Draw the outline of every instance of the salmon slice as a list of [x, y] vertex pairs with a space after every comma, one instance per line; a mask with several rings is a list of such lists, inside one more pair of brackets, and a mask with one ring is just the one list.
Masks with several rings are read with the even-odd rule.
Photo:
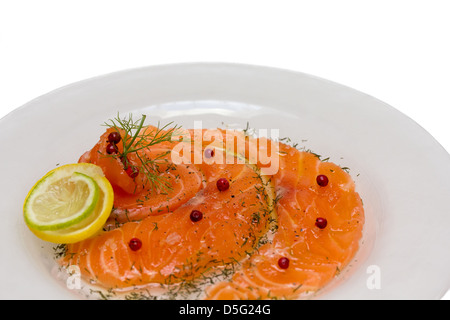
[[[277, 144], [267, 139], [255, 139], [243, 133], [221, 130], [186, 130], [172, 141], [167, 141], [129, 156], [127, 160], [130, 165], [140, 164], [138, 157], [154, 160], [156, 174], [172, 188], [153, 188], [141, 172], [133, 179], [126, 173], [124, 161], [105, 153], [109, 128], [94, 147], [80, 158], [80, 162], [90, 162], [100, 165], [113, 186], [115, 195], [114, 208], [105, 231], [92, 238], [68, 246], [66, 256], [60, 261], [64, 266], [77, 264], [86, 280], [110, 288], [129, 288], [156, 283], [162, 285], [195, 284], [198, 279], [207, 279], [211, 272], [232, 265], [232, 275], [221, 281], [210, 281], [204, 293], [206, 299], [247, 299], [298, 298], [317, 291], [331, 281], [351, 260], [358, 249], [364, 222], [364, 212], [361, 199], [349, 174], [333, 163], [320, 161], [314, 154], [300, 151], [283, 143]], [[230, 189], [219, 192], [216, 183], [221, 177], [230, 181]], [[278, 155], [276, 166], [279, 170], [270, 173], [274, 163], [261, 156], [261, 149], [264, 155]], [[195, 223], [189, 218], [193, 209], [202, 212], [204, 217]], [[142, 246], [136, 252], [128, 244], [132, 238], [140, 239]], [[326, 175], [330, 182], [322, 188], [316, 181], [317, 175]], [[289, 258], [289, 268], [281, 268], [278, 263], [281, 257]], [[316, 218], [327, 219], [327, 226], [321, 229], [316, 226]], [[146, 127], [147, 131], [156, 131], [156, 127]], [[183, 159], [182, 163], [174, 160], [177, 156]], [[119, 142], [118, 151], [124, 147]]]
[[[361, 199], [355, 190], [355, 186], [349, 174], [333, 163], [322, 162], [313, 154], [301, 151], [280, 143], [281, 159], [279, 172], [272, 177], [278, 200], [276, 206], [278, 217], [278, 228], [271, 242], [264, 245], [242, 265], [241, 270], [234, 275], [230, 281], [221, 282], [207, 289], [207, 299], [262, 299], [281, 298], [290, 299], [302, 297], [323, 287], [350, 262], [359, 247], [364, 221], [364, 212]], [[322, 174], [328, 176], [329, 184], [323, 188], [316, 183], [317, 176]], [[327, 225], [323, 230], [314, 225], [318, 217], [327, 219]], [[279, 266], [278, 262], [281, 257], [289, 258], [289, 267], [284, 269]]]
[[[139, 156], [145, 159], [153, 159], [156, 173], [171, 188], [153, 188], [143, 173], [139, 173], [137, 177], [131, 178], [126, 172], [124, 163], [116, 155], [107, 155], [106, 148], [108, 141], [108, 135], [116, 130], [111, 128], [106, 131], [95, 146], [81, 157], [79, 162], [86, 162], [95, 164], [101, 167], [106, 177], [112, 184], [114, 191], [114, 209], [107, 224], [111, 225], [140, 220], [150, 215], [157, 215], [173, 211], [188, 201], [202, 188], [204, 178], [201, 171], [193, 165], [183, 163], [176, 165], [171, 161], [171, 149], [179, 142], [170, 142], [166, 141], [138, 152]], [[139, 165], [136, 154], [129, 154], [128, 159], [130, 165]], [[119, 151], [123, 151], [123, 144], [121, 140], [117, 145]], [[146, 131], [156, 131], [155, 127], [149, 126]]]
[[[81, 242], [68, 246], [67, 253], [62, 262], [65, 265], [77, 264], [86, 279], [110, 288], [124, 288], [151, 283], [172, 284], [194, 279], [213, 267], [236, 262], [244, 259], [253, 252], [261, 237], [268, 231], [272, 207], [268, 204], [267, 181], [263, 181], [256, 167], [245, 164], [229, 164], [215, 165], [202, 164], [196, 167], [204, 176], [200, 191], [173, 210], [159, 215], [149, 215], [140, 221], [125, 223], [118, 227]], [[218, 177], [227, 179], [231, 184], [227, 191], [219, 191], [216, 184]], [[133, 237], [141, 240], [142, 246], [139, 250], [133, 251], [128, 244]], [[203, 213], [203, 218], [197, 222], [191, 221], [190, 214], [194, 209]], [[179, 171], [182, 182], [188, 179], [189, 172]], [[185, 185], [181, 185], [183, 192], [188, 192]]]
[[[140, 172], [136, 178], [130, 178], [126, 171], [123, 161], [116, 156], [107, 154], [108, 135], [116, 129], [110, 128], [102, 135], [97, 143], [92, 149], [81, 156], [79, 162], [93, 163], [101, 167], [107, 179], [111, 182], [115, 194], [113, 211], [107, 225], [116, 225], [131, 221], [138, 221], [150, 215], [158, 215], [173, 211], [193, 197], [204, 187], [204, 183], [216, 177], [217, 173], [212, 165], [229, 163], [227, 164], [245, 163], [245, 156], [248, 156], [249, 140], [242, 132], [226, 131], [221, 129], [183, 130], [177, 131], [178, 135], [173, 137], [173, 141], [165, 141], [150, 148], [143, 149], [136, 154], [129, 154], [128, 159], [130, 165], [139, 165], [137, 155], [144, 159], [153, 159], [158, 176], [171, 188], [153, 188], [146, 180], [144, 175]], [[174, 147], [178, 148], [182, 162], [173, 163], [172, 155]], [[142, 130], [149, 135], [158, 130], [155, 126], [149, 126]], [[205, 149], [213, 150], [213, 157], [209, 158], [205, 157]], [[117, 144], [118, 152], [123, 152], [123, 142], [121, 141]], [[229, 138], [231, 142], [229, 150], [225, 149], [225, 143]], [[169, 130], [161, 130], [158, 135], [164, 135]], [[241, 160], [235, 156], [241, 152]]]

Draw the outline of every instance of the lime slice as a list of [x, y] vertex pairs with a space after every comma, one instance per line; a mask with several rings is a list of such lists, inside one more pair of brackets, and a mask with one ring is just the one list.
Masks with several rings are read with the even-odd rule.
[[33, 228], [39, 230], [56, 230], [73, 225], [85, 219], [88, 215], [92, 213], [97, 204], [99, 195], [99, 188], [95, 180], [84, 174], [70, 170], [59, 169], [52, 172], [39, 181], [32, 189], [24, 205], [24, 214], [26, 223]]
[[[101, 168], [92, 164], [81, 163], [77, 164], [69, 164], [53, 170], [43, 177], [33, 188], [25, 201], [24, 210], [25, 221], [32, 232], [37, 236], [43, 240], [55, 243], [72, 243], [80, 241], [95, 235], [101, 229], [110, 215], [113, 205], [114, 195], [112, 187], [108, 180], [105, 178]], [[98, 192], [95, 204], [88, 214], [81, 215], [81, 219], [77, 218], [76, 222], [66, 223], [64, 227], [54, 228], [36, 228], [33, 223], [29, 224], [29, 212], [25, 209], [33, 197], [33, 194], [40, 184], [47, 180], [52, 178], [55, 174], [63, 176], [76, 176], [81, 175], [87, 177], [95, 183]], [[80, 198], [79, 196], [74, 193], [68, 197], [68, 203]]]
[[63, 244], [75, 243], [84, 240], [93, 236], [103, 229], [101, 228], [103, 227], [110, 215], [113, 205], [114, 194], [110, 182], [104, 177], [96, 177], [96, 180], [100, 188], [100, 195], [97, 207], [89, 217], [76, 225], [64, 229], [52, 231], [54, 230], [45, 231], [33, 230], [32, 231], [35, 235], [45, 241], [56, 243], [65, 243]]

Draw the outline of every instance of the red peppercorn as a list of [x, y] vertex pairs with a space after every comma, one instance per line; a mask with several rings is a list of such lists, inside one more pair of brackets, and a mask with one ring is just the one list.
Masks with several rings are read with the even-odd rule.
[[197, 222], [201, 220], [202, 220], [203, 216], [202, 212], [201, 212], [197, 210], [193, 210], [190, 215], [190, 218], [192, 222]]
[[323, 187], [327, 186], [329, 181], [327, 176], [325, 175], [318, 175], [316, 179], [317, 184], [322, 187]]
[[136, 251], [140, 249], [142, 246], [142, 241], [140, 239], [136, 238], [132, 238], [129, 242], [129, 246], [132, 251]]
[[327, 225], [327, 220], [324, 218], [323, 218], [320, 217], [316, 219], [315, 225], [320, 229], [324, 229]]
[[229, 182], [228, 180], [224, 178], [220, 178], [217, 182], [216, 185], [219, 191], [225, 191], [229, 189]]
[[288, 258], [284, 257], [281, 257], [278, 261], [278, 263], [279, 267], [283, 269], [287, 269], [289, 266], [289, 262], [290, 262]]
[[125, 170], [128, 175], [132, 178], [133, 178], [133, 179], [137, 177], [139, 173], [139, 168], [135, 166], [131, 165]]
[[113, 143], [109, 143], [106, 147], [106, 152], [109, 154], [114, 154], [118, 153], [118, 149], [116, 145]]
[[121, 137], [119, 133], [117, 132], [111, 132], [108, 136], [108, 141], [111, 143], [119, 143], [121, 141]]
[[207, 150], [206, 148], [204, 153], [206, 158], [210, 158], [214, 157], [215, 152], [214, 149], [210, 149], [208, 148]]

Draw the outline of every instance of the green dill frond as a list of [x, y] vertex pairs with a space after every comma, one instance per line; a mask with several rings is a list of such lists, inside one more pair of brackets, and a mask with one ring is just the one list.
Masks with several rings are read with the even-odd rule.
[[155, 130], [146, 130], [147, 126], [144, 125], [146, 119], [146, 115], [142, 115], [142, 117], [136, 120], [133, 119], [131, 112], [127, 117], [121, 118], [119, 114], [114, 118], [104, 123], [104, 126], [111, 128], [120, 134], [123, 145], [123, 150], [117, 154], [107, 155], [118, 158], [122, 161], [125, 170], [131, 165], [127, 155], [134, 154], [139, 162], [138, 168], [139, 172], [144, 174], [151, 189], [167, 191], [172, 188], [167, 178], [161, 175], [159, 168], [160, 163], [168, 161], [163, 158], [171, 152], [169, 151], [163, 153], [152, 159], [148, 157], [146, 153], [138, 151], [141, 151], [163, 142], [168, 142], [172, 141], [172, 136], [178, 134], [181, 127], [177, 126], [172, 127], [173, 121], [163, 126], [159, 122]]

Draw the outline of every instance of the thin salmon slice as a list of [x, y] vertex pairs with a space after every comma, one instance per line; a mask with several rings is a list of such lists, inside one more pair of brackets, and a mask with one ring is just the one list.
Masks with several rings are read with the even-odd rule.
[[[86, 162], [95, 164], [101, 167], [107, 178], [112, 184], [114, 191], [114, 209], [107, 224], [111, 225], [140, 220], [150, 215], [158, 215], [173, 211], [191, 199], [203, 187], [204, 177], [201, 171], [195, 165], [182, 163], [175, 166], [171, 159], [171, 150], [179, 142], [163, 142], [139, 152], [140, 156], [146, 159], [155, 159], [157, 173], [170, 188], [153, 188], [142, 172], [135, 178], [131, 178], [126, 171], [123, 162], [117, 156], [107, 154], [108, 135], [115, 130], [111, 128], [106, 131], [95, 146], [89, 151], [82, 155], [79, 162]], [[131, 165], [139, 165], [135, 154], [131, 154], [127, 157]], [[122, 140], [116, 145], [119, 151], [123, 150]], [[146, 130], [156, 130], [156, 127], [149, 126]]]
[[[271, 209], [267, 202], [266, 184], [253, 166], [242, 164], [202, 165], [197, 168], [203, 168], [201, 190], [175, 209], [159, 215], [150, 215], [139, 221], [125, 223], [118, 227], [81, 242], [68, 246], [67, 253], [62, 263], [66, 265], [76, 264], [88, 280], [110, 288], [124, 288], [151, 283], [171, 284], [194, 279], [213, 267], [242, 260], [252, 252], [269, 227]], [[218, 177], [227, 179], [230, 183], [230, 188], [225, 191], [219, 191], [216, 184]], [[142, 246], [139, 250], [133, 251], [128, 244], [133, 237], [141, 240]], [[191, 221], [190, 214], [194, 209], [203, 213], [203, 219], [197, 222]], [[178, 171], [187, 177], [189, 172]]]
[[[351, 261], [359, 247], [364, 221], [364, 212], [361, 199], [355, 189], [355, 185], [349, 174], [333, 163], [323, 162], [311, 153], [301, 151], [280, 143], [281, 158], [279, 171], [273, 178], [278, 200], [276, 206], [278, 217], [278, 228], [271, 242], [264, 245], [242, 264], [242, 268], [228, 281], [221, 282], [207, 289], [207, 299], [265, 299], [278, 298], [292, 299], [306, 296], [317, 291], [328, 283]], [[329, 184], [323, 188], [316, 183], [317, 176], [322, 174], [328, 176]], [[314, 225], [318, 217], [327, 219], [327, 225], [323, 230]], [[289, 258], [289, 267], [285, 270], [279, 266], [278, 262], [281, 257]]]

